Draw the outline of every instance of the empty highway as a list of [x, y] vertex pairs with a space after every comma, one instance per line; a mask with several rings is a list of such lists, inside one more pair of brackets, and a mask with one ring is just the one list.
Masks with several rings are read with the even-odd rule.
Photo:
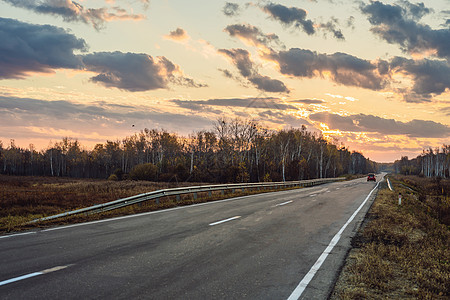
[[0, 236], [0, 298], [5, 299], [198, 299], [296, 299], [322, 299], [326, 297], [349, 246], [349, 237], [355, 229], [356, 224], [361, 221], [372, 200], [369, 194], [378, 185], [363, 178], [351, 181], [331, 183], [308, 188], [254, 195], [112, 219], [31, 231], [18, 234]]

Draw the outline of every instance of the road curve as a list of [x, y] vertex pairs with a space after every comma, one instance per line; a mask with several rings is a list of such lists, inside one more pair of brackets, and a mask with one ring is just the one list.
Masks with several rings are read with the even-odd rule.
[[[0, 299], [78, 299], [82, 298], [95, 299], [101, 298], [126, 299], [132, 298], [152, 299], [286, 299], [290, 297], [324, 252], [338, 232], [361, 205], [377, 184], [363, 179], [332, 183], [308, 188], [242, 197], [106, 220], [33, 231], [14, 235], [0, 236]], [[325, 299], [348, 249], [349, 241], [357, 223], [361, 221], [371, 201], [367, 202], [342, 233], [342, 237], [329, 254], [300, 296], [296, 293], [293, 298], [314, 299]]]

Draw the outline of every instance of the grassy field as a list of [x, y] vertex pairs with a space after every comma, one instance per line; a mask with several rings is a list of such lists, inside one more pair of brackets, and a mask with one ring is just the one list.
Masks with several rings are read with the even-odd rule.
[[[363, 227], [352, 241], [353, 248], [349, 253], [347, 260], [330, 299], [449, 299], [450, 293], [450, 180], [441, 180], [397, 175], [390, 177], [396, 191], [391, 191], [387, 188], [380, 190]], [[398, 193], [402, 193], [402, 206], [398, 205]]]
[[[16, 231], [32, 227], [23, 224], [34, 219], [75, 209], [89, 206], [160, 189], [192, 185], [194, 184], [159, 183], [143, 181], [116, 181], [47, 177], [21, 177], [0, 175], [0, 232]], [[70, 222], [82, 221], [132, 213], [158, 208], [148, 204], [144, 205], [126, 208], [107, 214], [77, 217], [46, 223], [45, 226]], [[161, 205], [167, 205], [167, 198]], [[36, 224], [34, 226], [40, 226], [45, 224]]]
[[[102, 213], [89, 215], [77, 215], [39, 223], [27, 224], [31, 220], [68, 211], [156, 190], [167, 188], [198, 185], [205, 185], [209, 183], [165, 183], [142, 181], [117, 181], [82, 179], [47, 177], [21, 177], [0, 175], [0, 233], [25, 230], [35, 227], [45, 227], [70, 223], [82, 222], [161, 209], [190, 204], [218, 200], [230, 197], [234, 197], [258, 193], [263, 191], [236, 191], [235, 193], [227, 192], [223, 195], [220, 191], [214, 191], [210, 197], [207, 192], [199, 193], [197, 199], [194, 199], [192, 194], [181, 195], [181, 200], [177, 201], [175, 196], [161, 198], [159, 204], [150, 201]], [[274, 191], [268, 189], [263, 192]]]

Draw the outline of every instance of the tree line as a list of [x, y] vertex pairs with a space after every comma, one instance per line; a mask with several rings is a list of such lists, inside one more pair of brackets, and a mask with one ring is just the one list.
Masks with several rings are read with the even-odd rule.
[[423, 153], [415, 158], [411, 159], [411, 160], [406, 156], [401, 157], [401, 159], [394, 162], [394, 166], [395, 172], [405, 175], [417, 175], [427, 177], [433, 177], [450, 178], [450, 145], [445, 145], [434, 149], [430, 148], [423, 150]]
[[9, 146], [4, 146], [0, 141], [0, 172], [4, 174], [17, 175], [76, 177], [80, 178], [143, 179], [158, 181], [181, 181], [222, 183], [235, 182], [286, 181], [340, 176], [346, 174], [364, 174], [377, 171], [377, 164], [357, 152], [352, 152], [347, 148], [328, 141], [321, 135], [308, 131], [305, 126], [277, 131], [264, 128], [254, 121], [232, 120], [221, 118], [216, 121], [211, 130], [204, 130], [193, 133], [188, 136], [183, 136], [163, 130], [147, 129], [123, 139], [95, 145], [92, 150], [87, 150], [75, 139], [67, 137], [38, 152], [32, 144], [27, 148], [17, 147], [12, 139]]

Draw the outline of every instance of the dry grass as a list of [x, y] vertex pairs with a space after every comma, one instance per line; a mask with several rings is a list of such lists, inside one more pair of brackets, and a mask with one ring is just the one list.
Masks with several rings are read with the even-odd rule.
[[15, 230], [19, 230], [29, 227], [22, 225], [31, 220], [42, 217], [110, 201], [155, 190], [180, 186], [195, 185], [191, 183], [178, 185], [174, 183], [169, 184], [141, 181], [116, 181], [81, 179], [58, 178], [50, 177], [26, 177], [6, 176], [0, 175], [0, 232], [7, 232]]
[[[450, 184], [450, 180], [442, 180], [438, 183], [434, 180], [425, 178], [396, 176], [391, 179], [394, 184], [395, 192], [384, 189], [380, 191], [369, 213], [369, 217], [365, 227], [353, 240], [353, 248], [350, 252], [332, 295], [330, 299], [450, 299], [450, 232], [449, 228], [450, 200], [448, 196], [448, 188]], [[402, 192], [402, 206], [398, 205], [398, 192]]]
[[264, 192], [269, 192], [274, 190], [248, 191], [243, 192], [238, 189], [235, 193], [227, 192], [223, 194], [219, 191], [213, 191], [211, 197], [208, 192], [198, 193], [196, 200], [192, 194], [181, 195], [179, 202], [175, 196], [161, 198], [158, 205], [153, 201], [146, 202], [102, 213], [89, 215], [78, 215], [40, 223], [26, 224], [28, 222], [35, 219], [76, 209], [90, 206], [160, 189], [194, 185], [202, 185], [202, 183], [191, 183], [175, 184], [159, 183], [144, 181], [116, 181], [43, 177], [26, 177], [4, 176], [0, 175], [0, 233], [29, 229], [35, 227], [45, 227], [64, 224], [82, 222], [144, 212], [184, 205], [199, 203]]

